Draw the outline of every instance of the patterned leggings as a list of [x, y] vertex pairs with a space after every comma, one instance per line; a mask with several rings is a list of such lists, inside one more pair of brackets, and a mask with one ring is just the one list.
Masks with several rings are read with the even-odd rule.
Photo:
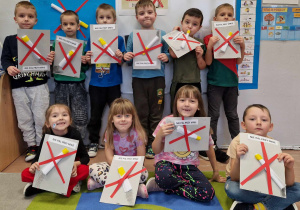
[[172, 163], [168, 161], [163, 160], [156, 163], [155, 170], [155, 180], [159, 187], [165, 189], [167, 193], [176, 193], [176, 194], [187, 198], [191, 200], [202, 202], [208, 202], [212, 200], [215, 194], [214, 190], [210, 183], [200, 170], [196, 166], [192, 165], [181, 165]]

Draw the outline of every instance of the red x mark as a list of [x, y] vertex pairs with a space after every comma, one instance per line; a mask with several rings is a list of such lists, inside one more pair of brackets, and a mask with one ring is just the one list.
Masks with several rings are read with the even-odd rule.
[[16, 38], [28, 48], [29, 50], [20, 63], [20, 65], [24, 65], [23, 64], [26, 60], [30, 54], [32, 52], [33, 52], [37, 55], [43, 60], [46, 62], [48, 61], [40, 54], [36, 51], [34, 49], [37, 45], [44, 35], [44, 33], [41, 33], [37, 40], [35, 42], [32, 47], [31, 47], [20, 38], [17, 36]]
[[137, 164], [139, 162], [135, 162], [131, 167], [126, 173], [123, 177], [116, 181], [112, 183], [104, 185], [106, 186], [104, 187], [110, 187], [114, 185], [118, 184], [117, 186], [113, 192], [110, 197], [113, 198], [116, 193], [126, 178], [128, 178], [128, 179], [143, 172], [144, 171], [146, 171], [146, 168], [145, 168], [141, 170], [136, 172], [136, 173], [129, 175], [134, 168]]
[[268, 189], [270, 195], [272, 195], [273, 194], [271, 180], [270, 168], [270, 164], [278, 157], [278, 154], [274, 155], [271, 159], [268, 159], [268, 158], [265, 147], [264, 142], [261, 142], [261, 144], [263, 155], [265, 161], [266, 162], [262, 165], [256, 170], [241, 182], [241, 185], [243, 185], [245, 184], [261, 171], [265, 168], [266, 168], [267, 177]]
[[159, 44], [148, 49], [147, 50], [143, 42], [139, 33], [137, 33], [137, 35], [141, 44], [143, 49], [142, 51], [135, 54], [135, 56], [137, 56], [141, 54], [145, 53], [147, 57], [151, 64], [153, 64], [153, 62], [148, 53], [148, 52], [153, 50], [162, 46], [162, 43]]
[[82, 43], [79, 44], [75, 51], [70, 58], [68, 58], [66, 53], [63, 48], [61, 43], [59, 41], [59, 45], [61, 50], [63, 54], [65, 59], [66, 59], [67, 63], [65, 65], [62, 69], [62, 70], [66, 70], [64, 69], [69, 65], [75, 75], [77, 72], [71, 62], [75, 56], [82, 45]]
[[[186, 143], [188, 151], [190, 151], [189, 141], [188, 140], [188, 136], [192, 135], [192, 134], [197, 132], [207, 127], [205, 126], [203, 126], [195, 130], [190, 132], [191, 133], [187, 133], [187, 130], [186, 125], [183, 125], [184, 129], [184, 135], [177, 138], [169, 142], [169, 144], [172, 144], [184, 138], [185, 138]], [[184, 120], [184, 117], [182, 117], [182, 120]]]
[[[74, 12], [76, 13], [89, 1], [87, 0], [81, 4]], [[64, 7], [64, 6], [60, 0], [57, 0], [59, 4], [60, 4], [64, 11], [68, 10]], [[53, 33], [55, 34], [61, 29], [61, 25], [59, 25], [54, 31]], [[81, 27], [79, 30], [81, 34], [82, 34], [84, 38], [86, 38], [85, 34], [82, 32]]]
[[109, 56], [115, 60], [119, 63], [121, 63], [121, 60], [117, 59], [116, 57], [111, 55], [107, 50], [113, 43], [114, 42], [118, 39], [118, 36], [116, 36], [107, 46], [105, 49], [102, 48], [94, 42], [92, 44], [101, 50], [102, 52], [98, 55], [94, 61], [95, 62], [105, 53]]
[[47, 140], [47, 144], [51, 157], [51, 158], [45, 161], [40, 162], [39, 165], [43, 165], [48, 163], [53, 162], [58, 173], [64, 185], [65, 181], [59, 168], [55, 160], [64, 158], [65, 157], [70, 156], [77, 153], [77, 150], [73, 151], [74, 152], [66, 153], [66, 154], [54, 157], [52, 150], [48, 141]]
[[217, 28], [215, 28], [215, 29], [219, 35], [223, 38], [224, 42], [216, 49], [213, 51], [215, 52], [221, 48], [221, 47], [227, 43], [228, 43], [228, 44], [237, 55], [238, 53], [238, 51], [234, 48], [230, 42], [230, 41], [233, 37], [239, 33], [239, 31], [237, 31], [233, 34], [227, 39], [223, 36]]
[[[196, 43], [196, 44], [200, 44], [200, 42], [192, 40], [188, 40], [185, 35], [186, 34], [182, 34], [184, 38], [178, 38], [175, 40], [186, 41], [187, 44], [190, 51], [192, 50], [190, 45], [189, 42]], [[173, 37], [169, 37], [169, 39], [173, 39]]]
[[164, 8], [162, 7], [164, 7], [161, 1], [161, 0], [153, 0], [153, 4], [157, 3], [155, 2], [157, 1], [159, 3], [160, 7]]

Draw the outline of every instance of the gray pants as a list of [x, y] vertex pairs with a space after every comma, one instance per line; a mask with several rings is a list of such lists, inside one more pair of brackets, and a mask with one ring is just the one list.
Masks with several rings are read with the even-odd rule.
[[55, 103], [59, 103], [66, 104], [71, 110], [72, 115], [73, 123], [78, 130], [81, 134], [82, 139], [84, 140], [86, 135], [86, 128], [88, 121], [88, 106], [87, 93], [84, 86], [84, 83], [70, 83], [66, 84], [62, 83], [56, 83], [55, 90], [54, 89], [55, 97]]
[[21, 130], [23, 134], [23, 140], [28, 143], [28, 147], [36, 145], [39, 146], [42, 136], [42, 128], [45, 122], [45, 114], [46, 110], [49, 106], [49, 91], [47, 83], [42, 85], [31, 87], [24, 87], [12, 89], [12, 95], [17, 114], [18, 126]]

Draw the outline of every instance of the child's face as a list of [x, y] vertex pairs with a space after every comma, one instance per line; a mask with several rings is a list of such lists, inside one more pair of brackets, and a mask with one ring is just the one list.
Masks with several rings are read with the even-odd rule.
[[268, 132], [272, 131], [273, 127], [273, 123], [271, 123], [271, 120], [267, 110], [260, 110], [262, 109], [255, 107], [251, 107], [253, 108], [248, 109], [247, 113], [245, 117], [245, 121], [243, 122], [241, 122], [241, 127], [248, 133], [249, 133], [262, 136], [265, 137], [267, 136]]
[[17, 23], [20, 29], [32, 29], [37, 22], [36, 14], [35, 10], [31, 8], [27, 8], [20, 6], [19, 6], [16, 11], [16, 14], [14, 18], [15, 22]]
[[196, 32], [200, 30], [201, 26], [200, 24], [201, 20], [201, 18], [199, 18], [192, 16], [187, 15], [185, 16], [183, 21], [181, 21], [182, 31], [185, 33], [187, 33], [188, 30], [190, 30], [190, 32], [189, 36], [193, 36]]
[[141, 7], [137, 8], [137, 13], [136, 18], [137, 20], [140, 24], [143, 30], [144, 29], [154, 29], [153, 25], [156, 19], [157, 14], [154, 12], [154, 8], [151, 6], [144, 6], [146, 7]]
[[233, 9], [229, 7], [224, 7], [220, 9], [216, 17], [214, 17], [214, 20], [217, 21], [232, 21], [236, 19], [233, 17], [234, 13]]
[[65, 108], [59, 107], [54, 107], [51, 113], [49, 118], [49, 122], [47, 124], [48, 127], [51, 127], [53, 133], [59, 135], [64, 134], [66, 133], [69, 126], [70, 126], [71, 120], [70, 116], [68, 112]]
[[130, 114], [118, 114], [113, 116], [113, 121], [114, 125], [121, 135], [122, 134], [128, 133], [130, 128], [132, 124], [132, 115]]
[[198, 109], [198, 101], [197, 99], [193, 97], [188, 97], [187, 99], [184, 95], [183, 97], [179, 97], [177, 101], [177, 110], [180, 116], [187, 117], [193, 117]]
[[115, 24], [116, 20], [114, 19], [112, 11], [110, 10], [99, 9], [96, 20], [97, 24]]
[[80, 26], [76, 21], [76, 17], [73, 15], [64, 15], [61, 20], [61, 27], [64, 32], [65, 32], [66, 36], [66, 37], [71, 38], [76, 38], [77, 29], [78, 31], [80, 27]]

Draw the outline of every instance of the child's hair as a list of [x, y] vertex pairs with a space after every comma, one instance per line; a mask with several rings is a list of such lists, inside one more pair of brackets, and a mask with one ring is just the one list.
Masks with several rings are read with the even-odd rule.
[[196, 8], [191, 8], [187, 10], [186, 11], [183, 15], [182, 20], [183, 21], [186, 15], [188, 15], [192, 17], [200, 18], [200, 26], [202, 25], [203, 19], [203, 15], [201, 11], [202, 10], [200, 10]]
[[67, 105], [63, 104], [54, 104], [49, 107], [48, 108], [45, 113], [45, 123], [42, 129], [44, 135], [45, 134], [50, 134], [51, 132], [51, 126], [49, 122], [49, 119], [52, 112], [54, 108], [59, 107], [65, 109], [68, 113], [70, 117], [70, 124], [72, 124], [71, 112], [69, 107]]
[[234, 13], [234, 9], [232, 5], [228, 3], [225, 3], [220, 5], [216, 8], [215, 13], [215, 18], [219, 13], [219, 11], [223, 8], [227, 8], [225, 7], [232, 9]]
[[66, 10], [61, 14], [60, 19], [61, 24], [62, 22], [62, 18], [65, 16], [75, 16], [76, 23], [79, 24], [79, 17], [77, 13], [71, 10]]
[[177, 92], [174, 100], [173, 107], [173, 115], [174, 117], [178, 117], [180, 116], [178, 111], [177, 108], [177, 103], [178, 99], [182, 97], [189, 98], [194, 98], [198, 100], [198, 109], [195, 114], [194, 117], [206, 117], [206, 113], [204, 109], [204, 106], [201, 94], [199, 90], [199, 89], [194, 86], [190, 85], [183, 85]]
[[116, 20], [116, 12], [114, 8], [110, 5], [105, 3], [101, 4], [97, 7], [96, 12], [96, 18], [97, 20], [99, 10], [101, 9], [106, 10], [111, 10], [114, 20]]
[[130, 130], [134, 128], [138, 135], [138, 140], [144, 140], [146, 145], [146, 135], [144, 130], [140, 122], [138, 117], [137, 112], [134, 106], [131, 102], [130, 100], [123, 98], [116, 98], [112, 103], [110, 107], [108, 118], [107, 126], [105, 132], [105, 136], [107, 141], [109, 145], [113, 148], [113, 133], [116, 129], [113, 122], [113, 117], [118, 114], [123, 114], [121, 115], [127, 114], [131, 114], [132, 116], [132, 126], [131, 124]]
[[138, 14], [137, 12], [138, 8], [143, 7], [143, 8], [149, 6], [153, 7], [155, 13], [156, 13], [156, 9], [155, 6], [151, 0], [139, 0], [135, 6], [135, 12], [137, 16]]
[[269, 109], [263, 105], [259, 104], [251, 104], [253, 105], [249, 105], [245, 110], [243, 114], [243, 120], [245, 123], [245, 118], [249, 109], [255, 107], [261, 109], [263, 111], [267, 111], [267, 112], [269, 116], [271, 121], [271, 115]]
[[23, 7], [27, 9], [33, 9], [35, 11], [35, 15], [37, 19], [37, 14], [35, 6], [30, 2], [26, 1], [21, 1], [17, 3], [15, 7], [14, 15], [16, 16], [17, 10], [19, 7]]

